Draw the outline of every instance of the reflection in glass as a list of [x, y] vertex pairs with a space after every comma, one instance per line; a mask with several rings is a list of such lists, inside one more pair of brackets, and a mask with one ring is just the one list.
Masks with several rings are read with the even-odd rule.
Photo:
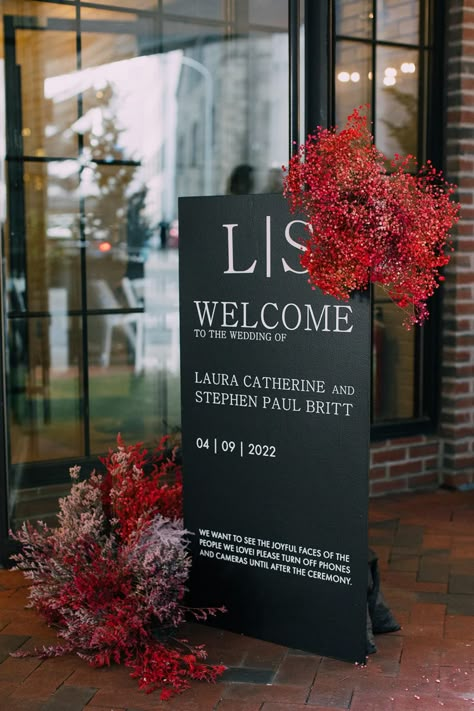
[[62, 1], [47, 3], [38, 2], [38, 0], [2, 0], [1, 5], [2, 14], [5, 16], [16, 16], [16, 18], [28, 17], [29, 18], [36, 17], [39, 26], [46, 26], [47, 22], [53, 18], [58, 19], [74, 19], [75, 11], [73, 7], [61, 5]]
[[177, 251], [162, 251], [155, 242], [144, 263], [143, 278], [123, 277], [115, 291], [105, 279], [91, 279], [89, 286], [89, 300], [90, 310], [105, 312], [89, 318], [89, 358], [93, 364], [105, 366], [113, 365], [130, 366], [135, 373], [140, 374], [145, 369], [158, 369], [163, 367], [177, 373], [179, 366], [178, 300]]
[[[124, 276], [135, 278], [143, 277], [143, 263], [149, 240], [152, 235], [151, 225], [144, 209], [147, 192], [146, 188], [132, 183], [137, 170], [135, 166], [104, 166], [89, 167], [83, 174], [83, 191], [86, 196], [84, 202], [84, 229], [86, 240], [88, 287], [89, 297], [91, 280], [105, 279], [114, 290]], [[89, 303], [87, 308], [98, 308]], [[136, 192], [131, 193], [135, 186]]]
[[336, 0], [335, 7], [336, 34], [353, 37], [368, 38], [372, 37], [374, 21], [373, 4], [372, 0], [352, 0], [348, 2], [347, 0]]
[[90, 283], [91, 292], [95, 289], [104, 300], [110, 300], [107, 313], [88, 317], [89, 346], [89, 368], [91, 427], [91, 446], [93, 451], [99, 452], [112, 445], [118, 431], [126, 439], [153, 442], [162, 435], [179, 427], [180, 421], [179, 364], [179, 334], [177, 254], [176, 250], [162, 249], [156, 241], [149, 252], [144, 267], [144, 277], [140, 279], [123, 279], [120, 286], [120, 299], [137, 310], [133, 313], [121, 313], [119, 308], [113, 312], [113, 300], [117, 299], [104, 280]]
[[377, 114], [375, 127], [377, 146], [386, 155], [390, 157], [396, 153], [418, 155], [418, 110], [419, 56], [418, 51], [385, 47], [377, 47], [377, 54], [376, 99]]
[[52, 287], [49, 291], [50, 318], [16, 318], [10, 320], [8, 331], [9, 366], [8, 371], [8, 404], [10, 435], [10, 451], [12, 463], [80, 456], [83, 452], [83, 443], [80, 406], [79, 354], [74, 346], [78, 339], [78, 321], [67, 316], [67, 295], [64, 289]]
[[66, 471], [63, 484], [26, 485], [22, 477], [22, 467], [13, 465], [11, 469], [11, 490], [9, 504], [9, 512], [12, 530], [18, 530], [25, 521], [31, 520], [35, 521], [39, 520], [52, 527], [58, 525], [56, 516], [59, 510], [59, 499], [68, 495], [71, 487], [71, 482]]
[[178, 64], [176, 128], [177, 158], [176, 194], [180, 196], [228, 193], [237, 166], [249, 166], [252, 178], [247, 181], [248, 192], [264, 192], [274, 183], [274, 171], [287, 161], [288, 112], [282, 110], [281, 96], [287, 96], [288, 76], [288, 41], [286, 33], [250, 35], [223, 42], [212, 41], [198, 49], [186, 49], [182, 56], [177, 54], [175, 60]]
[[[163, 9], [165, 13], [175, 15], [183, 15], [189, 18], [196, 18], [218, 20], [224, 20], [224, 10], [225, 0], [199, 0], [199, 2], [191, 2], [188, 0], [164, 0]], [[237, 9], [238, 11], [238, 2]]]
[[376, 11], [376, 28], [377, 40], [396, 41], [394, 42], [417, 44], [419, 43], [419, 22], [420, 4], [419, 0], [377, 0]]
[[363, 105], [370, 104], [372, 87], [371, 54], [371, 49], [369, 45], [347, 41], [341, 41], [337, 43], [335, 73], [336, 123], [342, 127], [345, 123], [347, 118], [355, 108]]
[[[35, 505], [36, 495], [50, 511], [55, 508], [53, 483], [66, 481], [68, 464], [99, 455], [114, 445], [118, 431], [128, 441], [156, 442], [160, 435], [180, 429], [178, 284], [178, 196], [228, 193], [239, 166], [247, 166], [247, 181], [237, 180], [240, 192], [281, 190], [281, 165], [288, 160], [288, 42], [284, 2], [227, 3], [220, 0], [183, 0], [99, 1], [94, 8], [81, 5], [79, 24], [75, 25], [75, 8], [39, 2], [4, 2], [1, 8], [16, 15], [8, 36], [4, 75], [10, 80], [5, 109], [8, 136], [22, 136], [22, 140], [0, 148], [8, 156], [4, 189], [8, 214], [5, 227], [8, 352], [8, 430], [11, 438], [10, 511], [16, 520], [42, 513]], [[59, 14], [66, 22], [50, 25], [46, 17]], [[22, 81], [15, 81], [17, 63]], [[249, 33], [249, 22], [259, 28]]]
[[[124, 9], [128, 9], [136, 11], [141, 10], [148, 11], [156, 9], [157, 0], [94, 0], [94, 4], [101, 5], [106, 9], [106, 6], [117, 7]], [[91, 10], [89, 8], [85, 8], [86, 12]], [[85, 11], [82, 9], [81, 14]], [[166, 4], [167, 0], [165, 0]]]
[[75, 47], [77, 42], [75, 32], [64, 32], [29, 30], [18, 30], [16, 34], [17, 59], [21, 74], [22, 122], [21, 131], [24, 155], [38, 157], [50, 156], [65, 157], [75, 157], [77, 153], [77, 137], [71, 128], [77, 114], [77, 98], [61, 92], [50, 79], [58, 74], [66, 75], [76, 71]]
[[[129, 14], [121, 14], [97, 11], [89, 9], [85, 15], [81, 13], [84, 29], [81, 35], [81, 71], [77, 72], [77, 85], [84, 91], [90, 88], [95, 91], [101, 91], [101, 82], [100, 78], [103, 68], [113, 62], [120, 62], [136, 57], [139, 43], [138, 30], [144, 28], [146, 39], [153, 26], [151, 22], [138, 24], [136, 16]], [[92, 21], [96, 32], [86, 32]], [[144, 48], [148, 45], [148, 40], [143, 40]], [[125, 71], [125, 65], [122, 65], [121, 69]]]
[[[63, 289], [67, 297], [67, 306], [71, 309], [80, 307], [80, 229], [78, 165], [77, 161], [71, 159], [64, 161], [53, 161], [45, 163], [25, 163], [23, 178], [26, 219], [26, 236], [25, 240], [26, 258], [24, 305], [30, 311], [48, 311], [51, 289]], [[21, 235], [15, 237], [15, 250], [23, 239]]]
[[402, 312], [393, 302], [384, 298], [382, 291], [377, 287], [374, 302], [373, 345], [373, 417], [375, 422], [410, 418], [414, 417], [414, 392], [415, 374], [414, 370], [415, 344], [415, 330], [408, 331], [402, 324]]
[[275, 27], [281, 30], [286, 31], [288, 24], [288, 4], [287, 0], [272, 0], [271, 6], [266, 2], [261, 2], [258, 0], [249, 0], [248, 15], [249, 23], [269, 27]]
[[193, 25], [188, 22], [175, 19], [167, 19], [165, 15], [163, 22], [163, 37], [162, 41], [165, 52], [169, 55], [174, 51], [180, 51], [188, 46], [197, 48], [200, 41], [204, 46], [213, 41], [224, 41], [225, 37], [225, 26], [200, 24]]

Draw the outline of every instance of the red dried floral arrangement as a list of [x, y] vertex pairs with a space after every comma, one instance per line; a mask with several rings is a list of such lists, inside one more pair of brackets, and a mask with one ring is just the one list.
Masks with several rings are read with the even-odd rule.
[[216, 613], [217, 609], [191, 609], [183, 604], [191, 561], [186, 549], [186, 532], [182, 526], [182, 475], [175, 451], [166, 448], [167, 438], [162, 439], [154, 459], [140, 444], [126, 447], [119, 436], [117, 449], [104, 458], [105, 474], [94, 472], [85, 480], [79, 481], [80, 467], [73, 467], [70, 472], [73, 482], [70, 494], [61, 500], [57, 528], [50, 528], [40, 521], [36, 526], [26, 522], [12, 537], [22, 545], [22, 551], [11, 557], [31, 582], [30, 603], [57, 632], [63, 643], [26, 652], [17, 652], [15, 656], [35, 655], [44, 658], [74, 653], [96, 667], [121, 662], [131, 669], [131, 675], [147, 693], [161, 688], [161, 698], [165, 699], [188, 688], [192, 679], [215, 681], [226, 667], [204, 663], [206, 654], [202, 645], [192, 645], [175, 635], [188, 614], [199, 620]]
[[343, 130], [318, 128], [298, 150], [285, 168], [284, 191], [292, 212], [301, 212], [307, 221], [308, 236], [305, 242], [306, 249], [301, 255], [301, 264], [308, 272], [310, 284], [339, 299], [347, 300], [354, 290], [366, 290], [371, 283], [378, 283], [395, 303], [405, 311], [404, 324], [409, 328], [414, 324], [422, 324], [428, 316], [427, 301], [444, 278], [438, 271], [449, 262], [449, 231], [458, 219], [459, 205], [451, 199], [456, 187], [448, 183], [429, 161], [414, 174], [409, 171], [416, 163], [413, 155], [395, 156], [386, 169], [387, 159], [375, 146], [361, 106], [351, 114]]

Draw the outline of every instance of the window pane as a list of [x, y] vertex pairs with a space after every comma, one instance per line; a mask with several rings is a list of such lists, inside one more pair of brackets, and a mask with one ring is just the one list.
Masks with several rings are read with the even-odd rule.
[[164, 0], [163, 7], [164, 12], [174, 15], [183, 15], [192, 18], [200, 18], [218, 20], [224, 20], [224, 0]]
[[144, 370], [155, 371], [164, 367], [169, 371], [178, 372], [179, 362], [178, 275], [177, 271], [178, 253], [172, 249], [160, 250], [155, 243], [149, 254], [144, 266], [142, 278], [123, 278], [115, 291], [105, 279], [91, 279], [88, 304], [90, 309], [101, 310], [106, 313], [89, 318], [89, 355], [92, 365], [107, 365], [132, 366], [131, 370], [139, 374]]
[[418, 155], [418, 105], [419, 99], [418, 92], [419, 70], [418, 52], [409, 50], [383, 47], [378, 47], [377, 53], [376, 103], [377, 111], [375, 130], [375, 135], [378, 148], [390, 158], [394, 153]]
[[67, 317], [67, 295], [62, 288], [54, 288], [49, 291], [49, 302], [51, 316], [47, 318], [16, 318], [10, 320], [8, 331], [9, 358], [8, 404], [11, 462], [16, 463], [65, 458], [83, 454], [83, 435], [81, 422], [79, 362], [80, 354], [77, 348], [80, 342], [77, 320]]
[[16, 34], [17, 55], [20, 74], [17, 81], [21, 81], [22, 121], [21, 131], [24, 155], [39, 157], [47, 155], [73, 157], [77, 155], [77, 136], [71, 128], [77, 115], [77, 97], [60, 91], [55, 78], [58, 74], [69, 74], [76, 70], [76, 58], [75, 53], [76, 37], [73, 31], [64, 31], [18, 30]]
[[[38, 2], [38, 0], [2, 0], [1, 4], [2, 16], [14, 15], [18, 17], [33, 17], [38, 18], [40, 26], [45, 24], [51, 18], [69, 18], [74, 16], [74, 9], [60, 4], [61, 0], [58, 1], [58, 4], [51, 2], [46, 3]], [[2, 26], [1, 31], [4, 31]]]
[[[158, 0], [94, 0], [94, 4], [106, 6], [117, 7], [125, 9], [149, 11], [155, 9]], [[84, 12], [91, 12], [90, 8], [84, 8], [80, 10], [83, 17]]]
[[68, 472], [64, 470], [64, 483], [39, 486], [34, 485], [34, 481], [29, 483], [32, 485], [25, 485], [20, 489], [15, 489], [17, 480], [25, 482], [23, 465], [13, 465], [11, 471], [12, 486], [14, 493], [10, 500], [11, 522], [11, 530], [17, 530], [27, 520], [40, 520], [52, 527], [57, 525], [56, 515], [59, 510], [59, 499], [69, 495], [71, 485]]
[[[162, 265], [157, 260], [144, 284], [144, 302], [149, 305], [149, 309], [137, 314], [107, 314], [89, 317], [89, 377], [92, 451], [99, 453], [112, 446], [119, 431], [127, 442], [140, 441], [156, 442], [162, 435], [176, 430], [180, 424], [179, 358], [179, 325], [175, 273], [170, 264]], [[156, 294], [157, 277], [164, 277], [167, 272], [171, 280], [166, 285], [166, 277], [161, 283], [161, 287]]]
[[7, 309], [13, 311], [49, 311], [50, 289], [62, 289], [65, 295], [67, 307], [71, 309], [80, 307], [80, 255], [79, 208], [77, 162], [72, 160], [24, 164], [22, 191], [12, 203], [9, 217], [11, 228], [5, 241], [7, 260]]
[[176, 20], [171, 20], [165, 19], [163, 23], [163, 46], [168, 53], [176, 49], [180, 51], [188, 45], [192, 45], [197, 44], [200, 38], [202, 42], [223, 41], [225, 34], [224, 27], [201, 24], [194, 25], [188, 22]]
[[374, 304], [373, 341], [373, 418], [375, 422], [403, 419], [408, 419], [414, 417], [415, 351], [415, 337], [416, 333], [414, 329], [409, 331], [402, 325], [403, 315], [402, 311], [392, 302], [383, 298], [383, 292], [377, 289]]
[[[68, 465], [107, 451], [120, 431], [126, 440], [153, 443], [162, 434], [180, 429], [178, 281], [178, 199], [181, 195], [281, 190], [281, 165], [288, 160], [288, 49], [286, 0], [231, 3], [223, 0], [99, 1], [94, 8], [81, 5], [78, 26], [75, 6], [40, 2], [3, 2], [2, 9], [17, 19], [0, 24], [0, 53], [7, 48], [1, 77], [7, 77], [3, 142], [6, 170], [1, 172], [0, 215], [5, 221], [6, 267], [5, 292], [9, 349], [7, 384], [12, 457], [9, 467], [12, 497], [10, 507], [17, 519], [38, 513], [28, 492], [31, 485], [49, 502], [49, 484], [65, 482]], [[14, 137], [7, 151], [5, 136]]]
[[151, 226], [144, 209], [147, 192], [143, 184], [139, 185], [136, 193], [130, 193], [133, 189], [132, 181], [137, 168], [128, 166], [91, 166], [84, 175], [83, 190], [85, 197], [85, 231], [87, 242], [87, 285], [89, 308], [112, 308], [108, 306], [91, 305], [91, 287], [97, 279], [106, 281], [113, 292], [118, 287], [123, 277], [143, 277], [143, 264], [148, 241], [152, 234]]
[[[102, 68], [110, 63], [132, 58], [136, 56], [139, 43], [139, 37], [143, 36], [143, 43], [146, 47], [153, 36], [153, 23], [145, 21], [139, 23], [134, 14], [85, 9], [81, 11], [81, 71], [77, 72], [75, 79], [77, 93], [88, 90], [100, 91], [102, 87], [101, 74]], [[87, 116], [87, 108], [83, 108], [82, 114]]]
[[223, 42], [211, 41], [196, 49], [188, 49], [173, 58], [178, 68], [176, 119], [177, 166], [176, 189], [177, 196], [211, 194], [265, 192], [275, 183], [275, 169], [286, 163], [288, 154], [288, 113], [287, 109], [288, 83], [288, 41], [286, 33], [260, 33]]
[[336, 123], [341, 126], [345, 124], [347, 117], [352, 113], [353, 109], [362, 105], [370, 104], [372, 87], [371, 54], [371, 47], [365, 44], [341, 41], [337, 44], [335, 73], [336, 81]]
[[257, 0], [250, 0], [248, 10], [250, 24], [255, 24], [281, 28], [279, 29], [286, 30], [288, 23], [288, 0], [274, 0], [271, 4]]
[[419, 44], [419, 20], [420, 4], [419, 0], [377, 0], [376, 31], [377, 40], [388, 40], [405, 43]]
[[352, 0], [348, 2], [345, 0], [336, 0], [335, 6], [336, 34], [353, 37], [372, 38], [374, 20], [373, 11], [373, 4], [372, 0]]

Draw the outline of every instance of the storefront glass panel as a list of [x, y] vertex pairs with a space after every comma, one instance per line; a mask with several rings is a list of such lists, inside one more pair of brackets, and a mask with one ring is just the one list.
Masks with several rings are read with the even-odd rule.
[[[223, 21], [226, 15], [225, 10], [226, 0], [165, 0], [163, 4], [166, 15], [178, 15], [186, 17], [188, 19], [209, 19]], [[268, 11], [268, 2], [264, 1], [263, 5], [266, 5]]]
[[[424, 159], [426, 148], [422, 143], [426, 138], [425, 126], [427, 93], [420, 80], [420, 60], [423, 50], [419, 45], [420, 31], [420, 2], [387, 0], [379, 0], [375, 3], [361, 0], [339, 0], [335, 3], [336, 61], [334, 77], [335, 93], [336, 123], [342, 127], [353, 109], [368, 104], [370, 127], [377, 146], [387, 157], [386, 168], [391, 170], [391, 160], [395, 154], [416, 156], [420, 160]], [[383, 290], [376, 288], [374, 292], [373, 307], [373, 424], [389, 423], [393, 425], [424, 416], [419, 355], [422, 349], [423, 332], [419, 329], [406, 330], [403, 324], [404, 314], [387, 296]], [[424, 57], [425, 70], [428, 57]]]
[[281, 166], [288, 159], [288, 46], [286, 1], [238, 3], [209, 2], [99, 2], [101, 8], [38, 2], [3, 4], [5, 35], [0, 36], [5, 75], [2, 147], [4, 155], [2, 216], [5, 222], [5, 336], [8, 343], [6, 367], [9, 503], [10, 525], [41, 513], [46, 519], [57, 505], [57, 496], [68, 489], [68, 466], [78, 463], [91, 469], [121, 433], [126, 442], [143, 441], [152, 447], [163, 434], [180, 432], [178, 287], [178, 196], [281, 190]]
[[[100, 5], [106, 7], [108, 6], [114, 8], [129, 9], [135, 11], [155, 11], [159, 0], [94, 0], [94, 5]], [[91, 12], [91, 8], [82, 7], [80, 12]], [[94, 10], [92, 8], [92, 14], [94, 14]], [[78, 4], [82, 4], [80, 1]]]
[[373, 0], [358, 0], [340, 1], [335, 2], [335, 20], [336, 34], [370, 39], [372, 37], [374, 24]]
[[[336, 88], [335, 96], [336, 106], [336, 122], [340, 127], [344, 126], [348, 116], [352, 113], [355, 108], [362, 106], [369, 106], [371, 102], [373, 77], [372, 68], [372, 53], [369, 45], [347, 41], [342, 41], [337, 43], [335, 68]], [[371, 110], [369, 110], [369, 121], [371, 117]]]
[[[15, 297], [16, 308], [30, 312], [47, 312], [55, 304], [60, 303], [66, 312], [71, 309], [79, 309], [81, 305], [81, 295], [80, 274], [81, 246], [79, 230], [80, 213], [79, 206], [79, 180], [78, 161], [73, 159], [61, 161], [35, 162], [24, 160], [23, 189], [26, 218], [24, 247], [25, 251], [25, 290], [18, 288]], [[10, 273], [21, 266], [16, 265], [12, 251], [12, 263]], [[10, 281], [10, 292], [18, 283], [18, 278]]]
[[373, 352], [373, 416], [375, 421], [410, 419], [415, 416], [415, 370], [413, 366], [415, 359], [415, 340], [413, 330], [409, 331], [402, 325], [401, 311], [391, 300], [387, 298], [382, 289], [376, 287], [374, 295]]
[[419, 38], [420, 2], [412, 0], [377, 0], [376, 7], [376, 15], [377, 21], [376, 25], [377, 39], [418, 45]]
[[67, 316], [67, 305], [60, 290], [52, 288], [48, 291], [51, 301], [48, 317], [10, 318], [8, 334], [8, 346], [10, 358], [9, 378], [9, 439], [11, 463], [16, 466], [13, 470], [20, 478], [19, 482], [12, 478], [11, 483], [14, 489], [21, 485], [22, 465], [29, 462], [66, 458], [83, 455], [83, 436], [81, 422], [81, 382], [80, 359], [71, 352], [71, 345], [81, 339], [74, 339], [74, 329], [79, 327], [78, 321]]
[[[77, 96], [65, 98], [58, 104], [51, 95], [47, 80], [58, 73], [64, 74], [73, 72], [76, 64], [75, 51], [76, 36], [74, 32], [65, 30], [59, 31], [20, 30], [15, 33], [16, 45], [16, 59], [21, 71], [21, 99], [23, 151], [25, 155], [40, 157], [46, 156], [77, 157], [77, 135], [70, 129], [77, 116]], [[43, 58], [41, 62], [37, 61], [38, 57]]]
[[258, 0], [250, 0], [248, 5], [249, 21], [250, 25], [258, 25], [275, 28], [278, 28], [286, 33], [288, 21], [288, 4], [287, 0], [273, 0], [271, 5], [267, 2], [261, 2]]
[[403, 155], [410, 154], [416, 156], [420, 155], [418, 143], [419, 121], [419, 53], [415, 50], [411, 50], [388, 47], [379, 47], [377, 51], [376, 94], [376, 131], [378, 148], [388, 156], [392, 156], [396, 153]]

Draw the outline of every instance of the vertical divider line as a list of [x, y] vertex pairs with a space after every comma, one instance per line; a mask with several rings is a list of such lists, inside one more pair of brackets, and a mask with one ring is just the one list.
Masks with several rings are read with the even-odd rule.
[[299, 130], [299, 54], [299, 37], [300, 15], [299, 0], [289, 0], [288, 35], [289, 59], [289, 157], [293, 156], [297, 149], [300, 135]]
[[266, 277], [269, 278], [271, 277], [271, 216], [267, 214], [266, 219]]
[[377, 36], [377, 4], [376, 0], [373, 0], [372, 9], [372, 28], [371, 45], [372, 43], [371, 51], [372, 75], [371, 98], [371, 116], [368, 117], [369, 123], [372, 118], [372, 132], [375, 142], [377, 141], [376, 128], [376, 103], [377, 99], [376, 92], [377, 55], [377, 46], [376, 42]]
[[[7, 265], [6, 256], [7, 241], [11, 242], [16, 220], [11, 216], [15, 208], [23, 213], [22, 222], [19, 226], [18, 237], [24, 241], [25, 237], [24, 217], [25, 213], [23, 173], [19, 176], [13, 173], [19, 171], [15, 161], [11, 166], [7, 158], [24, 154], [21, 139], [21, 95], [16, 97], [15, 83], [18, 90], [21, 82], [20, 70], [16, 63], [16, 37], [12, 16], [3, 17], [3, 24], [5, 47], [5, 91], [7, 96], [16, 99], [13, 117], [10, 106], [6, 113], [6, 161], [8, 177], [7, 190], [7, 214], [9, 218], [9, 236], [3, 228], [1, 234], [1, 246], [2, 250], [0, 282], [1, 296], [1, 351], [0, 355], [1, 389], [1, 424], [0, 443], [2, 447], [1, 476], [1, 489], [5, 494], [0, 511], [1, 539], [7, 540], [10, 523], [10, 474], [11, 460], [10, 435], [8, 425], [9, 415], [8, 411], [9, 405], [7, 378], [7, 371], [9, 364], [8, 336], [9, 324], [7, 311], [6, 274]], [[18, 179], [18, 191], [15, 203], [12, 194], [13, 190], [12, 181]], [[10, 250], [10, 271], [15, 274]], [[25, 282], [25, 300], [26, 304], [26, 264], [25, 260], [24, 278]], [[23, 161], [20, 165], [21, 172], [23, 169]], [[15, 131], [15, 119], [17, 124]]]
[[[82, 160], [84, 149], [84, 139], [81, 133], [78, 134], [79, 182], [79, 219], [80, 253], [80, 273], [82, 344], [82, 385], [83, 389], [82, 398], [82, 407], [84, 454], [87, 458], [91, 454], [90, 439], [90, 394], [88, 340], [88, 323], [87, 310], [88, 306], [87, 293], [87, 274], [86, 251], [87, 247], [85, 229], [86, 222], [85, 213], [85, 200], [82, 191], [82, 175], [83, 169]], [[79, 72], [82, 68], [81, 12], [79, 1], [76, 2], [76, 67]], [[77, 99], [77, 117], [81, 118], [83, 111], [83, 102], [82, 93], [79, 91]]]
[[304, 97], [305, 114], [304, 119], [304, 130], [306, 135], [313, 133], [317, 126], [327, 127], [334, 124], [334, 78], [335, 46], [333, 0], [321, 0], [317, 2], [310, 0], [305, 0], [304, 19], [305, 40], [304, 47], [305, 76]]

